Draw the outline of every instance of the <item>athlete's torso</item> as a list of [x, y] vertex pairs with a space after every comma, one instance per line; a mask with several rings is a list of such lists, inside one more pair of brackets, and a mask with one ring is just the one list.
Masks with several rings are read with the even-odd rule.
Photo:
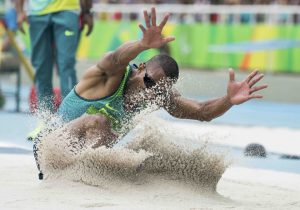
[[108, 96], [98, 99], [86, 99], [82, 97], [77, 94], [75, 88], [69, 93], [63, 101], [59, 108], [58, 113], [65, 122], [71, 121], [72, 120], [78, 118], [84, 114], [101, 114], [107, 117], [111, 122], [114, 127], [119, 126], [119, 125], [126, 115], [124, 105], [124, 95], [125, 87], [131, 72], [132, 71], [130, 67], [128, 67], [125, 72], [125, 74], [118, 88], [112, 95]]

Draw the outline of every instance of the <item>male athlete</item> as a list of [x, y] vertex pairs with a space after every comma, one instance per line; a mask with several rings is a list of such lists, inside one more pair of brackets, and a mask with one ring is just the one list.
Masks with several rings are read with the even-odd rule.
[[[64, 128], [68, 129], [71, 135], [78, 139], [92, 140], [93, 149], [102, 146], [112, 147], [117, 139], [124, 134], [124, 127], [131, 123], [130, 120], [136, 113], [142, 110], [149, 104], [155, 104], [159, 107], [163, 108], [173, 116], [178, 118], [199, 120], [200, 121], [209, 121], [223, 114], [234, 105], [240, 104], [254, 98], [261, 98], [264, 96], [254, 93], [267, 87], [267, 85], [253, 86], [265, 76], [257, 71], [252, 72], [242, 82], [236, 82], [234, 72], [231, 68], [229, 71], [229, 80], [227, 89], [227, 93], [224, 97], [204, 102], [199, 102], [185, 98], [178, 93], [172, 86], [177, 81], [179, 73], [178, 66], [175, 60], [167, 55], [156, 55], [148, 61], [132, 68], [129, 64], [138, 54], [145, 50], [152, 48], [158, 48], [167, 43], [175, 40], [175, 37], [163, 37], [161, 33], [170, 15], [166, 14], [162, 21], [158, 26], [156, 23], [156, 13], [155, 8], [151, 8], [151, 16], [144, 10], [144, 16], [146, 27], [140, 24], [139, 26], [143, 33], [142, 39], [138, 41], [129, 42], [122, 45], [116, 50], [108, 53], [94, 66], [88, 69], [83, 78], [71, 91], [65, 98], [60, 106], [58, 113], [62, 119], [66, 122]], [[34, 152], [37, 163], [38, 169], [40, 169], [38, 158], [38, 145], [34, 144]], [[40, 179], [42, 179], [43, 175], [40, 170]], [[41, 142], [37, 137], [36, 143]]]
[[145, 50], [152, 48], [158, 48], [169, 42], [174, 41], [175, 37], [168, 37], [164, 38], [161, 33], [170, 15], [166, 14], [162, 21], [158, 26], [156, 23], [156, 13], [155, 8], [151, 8], [151, 16], [144, 10], [144, 16], [146, 27], [140, 24], [139, 26], [143, 33], [142, 39], [138, 41], [129, 42], [122, 45], [116, 50], [108, 53], [94, 66], [87, 70], [83, 78], [71, 91], [63, 101], [59, 108], [58, 113], [62, 119], [66, 122], [66, 126], [74, 137], [89, 139], [98, 139], [94, 143], [94, 147], [104, 146], [112, 146], [116, 139], [125, 132], [123, 128], [130, 124], [130, 118], [148, 105], [154, 103], [163, 108], [173, 116], [178, 118], [199, 120], [200, 121], [209, 121], [223, 114], [234, 105], [240, 104], [254, 98], [261, 98], [264, 96], [253, 93], [267, 87], [267, 85], [253, 86], [265, 76], [257, 71], [252, 72], [241, 82], [236, 82], [234, 78], [234, 71], [230, 68], [227, 93], [224, 97], [204, 102], [199, 102], [182, 97], [172, 86], [177, 81], [179, 73], [178, 66], [175, 60], [169, 56], [165, 55], [156, 55], [148, 61], [132, 68], [129, 64], [138, 54]]
[[[148, 61], [134, 68], [129, 67], [129, 62], [133, 60], [138, 54], [145, 50], [152, 48], [158, 48], [167, 43], [175, 40], [175, 37], [163, 37], [161, 33], [169, 17], [169, 13], [165, 16], [159, 25], [156, 24], [156, 13], [155, 8], [151, 8], [151, 16], [144, 10], [144, 17], [146, 26], [139, 24], [139, 27], [143, 33], [143, 37], [138, 41], [129, 42], [122, 45], [116, 50], [108, 53], [94, 66], [88, 69], [83, 78], [73, 89], [62, 102], [58, 112], [75, 135], [88, 138], [99, 137], [99, 141], [95, 143], [94, 147], [111, 145], [118, 136], [118, 130], [134, 112], [141, 109], [146, 101], [155, 101], [156, 97], [160, 97], [163, 95], [166, 100], [158, 104], [173, 116], [178, 118], [199, 120], [200, 121], [209, 121], [222, 115], [234, 105], [240, 104], [254, 98], [261, 98], [264, 96], [253, 93], [267, 87], [267, 85], [253, 86], [265, 76], [257, 71], [255, 71], [248, 75], [243, 81], [239, 82], [235, 81], [234, 71], [230, 68], [227, 93], [224, 97], [204, 102], [199, 102], [185, 98], [172, 88], [172, 84], [176, 82], [179, 74], [178, 69], [178, 65], [174, 59], [166, 55], [156, 55]], [[147, 97], [138, 97], [142, 95]]]

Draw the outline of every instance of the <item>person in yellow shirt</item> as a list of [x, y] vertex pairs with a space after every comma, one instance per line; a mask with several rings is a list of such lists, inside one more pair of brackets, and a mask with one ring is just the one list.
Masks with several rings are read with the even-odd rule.
[[[35, 70], [35, 83], [37, 90], [39, 109], [54, 111], [53, 102], [52, 79], [54, 62], [57, 66], [58, 72], [60, 79], [62, 100], [67, 95], [77, 82], [76, 72], [75, 71], [76, 53], [81, 29], [86, 25], [88, 28], [86, 35], [88, 35], [92, 32], [93, 24], [93, 16], [91, 11], [92, 5], [92, 0], [28, 0], [28, 16], [31, 45], [32, 52], [31, 57], [31, 61]], [[24, 0], [17, 0], [16, 3], [17, 17], [19, 30], [24, 33], [23, 25], [24, 21], [27, 21], [27, 15], [23, 8]]]

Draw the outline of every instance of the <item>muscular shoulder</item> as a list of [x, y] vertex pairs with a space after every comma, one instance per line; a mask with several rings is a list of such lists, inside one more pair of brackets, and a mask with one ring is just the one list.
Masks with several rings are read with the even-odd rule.
[[194, 110], [197, 110], [197, 103], [196, 103], [192, 100], [182, 97], [182, 96], [177, 90], [173, 90], [170, 95], [170, 97], [166, 106], [164, 107], [168, 113], [169, 112], [172, 116], [179, 118], [186, 118], [188, 112], [188, 114], [190, 113], [194, 114]]
[[85, 98], [92, 99], [104, 97], [108, 95], [110, 95], [117, 89], [119, 85], [122, 80], [125, 71], [120, 71], [120, 73], [118, 74], [107, 74], [105, 70], [104, 72], [98, 65], [94, 65], [88, 69], [76, 87], [76, 92], [81, 96]]
[[114, 52], [108, 52], [102, 57], [100, 61], [96, 63], [97, 64], [93, 66], [87, 70], [83, 77], [83, 80], [90, 80], [90, 78], [93, 82], [95, 80], [98, 82], [105, 82], [111, 78], [114, 79], [114, 78], [123, 77], [127, 65], [121, 65], [118, 63]]
[[96, 97], [96, 96], [101, 97], [106, 96], [114, 92], [118, 87], [124, 76], [126, 69], [127, 65], [119, 64], [116, 60], [114, 52], [108, 52], [102, 57], [98, 63], [88, 69], [87, 70], [80, 81], [76, 87], [76, 91], [82, 96], [84, 95]]
[[175, 105], [180, 99], [181, 96], [178, 90], [174, 89], [172, 89], [168, 94], [164, 96], [164, 100], [163, 100], [164, 102], [162, 106], [162, 107], [168, 111], [168, 112], [173, 110]]

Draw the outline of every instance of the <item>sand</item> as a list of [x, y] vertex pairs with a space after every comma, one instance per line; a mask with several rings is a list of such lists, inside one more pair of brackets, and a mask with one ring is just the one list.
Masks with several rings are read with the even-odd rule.
[[[170, 142], [164, 137], [170, 137], [170, 131], [176, 136], [177, 132], [162, 125], [164, 121], [156, 121], [158, 125], [141, 127], [147, 128], [147, 132], [131, 134], [131, 140], [119, 145], [114, 149], [99, 148], [93, 151], [87, 149], [79, 153], [66, 153], [60, 156], [60, 150], [65, 143], [52, 144], [50, 139], [43, 160], [43, 169], [46, 173], [43, 181], [38, 180], [36, 167], [32, 155], [0, 154], [0, 199], [0, 209], [83, 209], [152, 209], [186, 209], [190, 210], [219, 209], [299, 209], [300, 205], [300, 174], [296, 174], [269, 170], [239, 167], [232, 165], [228, 166], [222, 155], [211, 153], [203, 144], [198, 151], [193, 149], [188, 150], [182, 145], [178, 147]], [[160, 142], [148, 136], [154, 130]], [[149, 161], [148, 156], [153, 157], [153, 154], [163, 154], [163, 156], [157, 156]], [[199, 140], [197, 135], [191, 135], [195, 140]], [[149, 162], [139, 167], [144, 160]], [[171, 162], [172, 168], [168, 168]]]
[[[187, 209], [191, 210], [210, 209], [300, 209], [300, 174], [242, 167], [238, 167], [227, 162], [230, 157], [225, 157], [226, 153], [215, 153], [206, 147], [208, 140], [212, 143], [225, 143], [230, 140], [243, 146], [255, 137], [270, 139], [264, 143], [273, 142], [279, 146], [279, 133], [290, 138], [299, 136], [297, 130], [259, 128], [207, 125], [196, 126], [172, 123], [149, 115], [145, 124], [140, 124], [121, 142], [113, 149], [100, 148], [93, 150], [87, 147], [79, 151], [70, 146], [68, 138], [58, 140], [49, 136], [46, 142], [41, 146], [42, 156], [42, 168], [45, 173], [45, 181], [38, 180], [36, 167], [32, 155], [0, 154], [0, 209], [115, 209]], [[274, 142], [270, 137], [271, 133], [278, 137]], [[288, 152], [293, 152], [293, 148]]]
[[180, 130], [181, 136], [187, 133], [191, 136], [195, 137], [189, 141], [194, 141], [201, 137], [211, 143], [234, 147], [245, 148], [248, 144], [253, 143], [258, 143], [262, 145], [266, 148], [267, 152], [277, 153], [279, 154], [300, 155], [300, 129], [292, 129], [284, 127], [251, 126], [232, 125], [224, 124], [198, 123], [194, 123], [187, 120], [183, 122], [176, 121], [170, 122], [165, 125], [169, 127], [170, 132], [177, 132], [179, 136], [179, 132]]
[[233, 167], [228, 168], [222, 177], [217, 187], [217, 191], [208, 193], [194, 187], [175, 180], [157, 177], [150, 182], [142, 184], [130, 184], [103, 188], [86, 185], [80, 182], [73, 182], [65, 179], [39, 181], [33, 158], [31, 155], [0, 155], [1, 183], [0, 193], [1, 197], [0, 202], [1, 209], [300, 209], [300, 175], [287, 173], [262, 170]]

